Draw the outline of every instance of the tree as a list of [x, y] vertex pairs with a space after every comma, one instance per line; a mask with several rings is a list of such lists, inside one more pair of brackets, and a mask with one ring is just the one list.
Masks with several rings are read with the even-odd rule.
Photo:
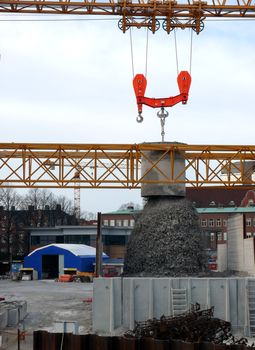
[[119, 210], [127, 210], [129, 208], [133, 208], [135, 210], [140, 210], [142, 209], [142, 205], [136, 203], [136, 204], [132, 202], [130, 202], [122, 204], [119, 208]]
[[56, 208], [57, 205], [61, 205], [61, 209], [66, 213], [72, 215], [74, 214], [74, 208], [72, 204], [72, 201], [65, 196], [59, 196], [55, 198], [53, 202], [54, 202], [54, 207]]
[[29, 190], [28, 194], [24, 197], [22, 207], [22, 209], [26, 210], [29, 206], [33, 206], [35, 210], [36, 209], [45, 209], [46, 204], [50, 209], [54, 209], [55, 207], [55, 199], [53, 193], [45, 189], [42, 189], [34, 188]]
[[94, 213], [87, 211], [83, 211], [81, 214], [81, 219], [88, 220], [86, 221], [96, 220], [97, 218], [97, 217], [96, 213]]
[[22, 196], [19, 195], [14, 189], [10, 188], [1, 188], [0, 191], [0, 205], [4, 207], [4, 209], [9, 210], [11, 210], [12, 207], [20, 208], [22, 200]]

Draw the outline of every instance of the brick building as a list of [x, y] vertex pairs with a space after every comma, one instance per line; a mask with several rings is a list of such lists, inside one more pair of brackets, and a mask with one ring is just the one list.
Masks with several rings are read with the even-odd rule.
[[6, 210], [1, 205], [0, 210], [0, 261], [10, 261], [14, 259], [20, 259], [29, 253], [30, 248], [29, 231], [32, 227], [54, 227], [57, 225], [74, 225], [78, 223], [74, 215], [67, 214], [61, 210], [61, 206], [57, 204], [56, 209], [50, 209], [47, 205], [44, 210], [39, 209], [35, 209], [31, 205], [28, 210], [16, 210], [14, 206], [10, 210]]

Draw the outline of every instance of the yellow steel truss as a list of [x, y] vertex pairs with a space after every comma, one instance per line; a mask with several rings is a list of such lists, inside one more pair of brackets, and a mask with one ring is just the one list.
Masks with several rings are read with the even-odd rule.
[[[123, 188], [129, 189], [138, 188], [144, 183], [161, 183], [172, 184], [183, 183], [187, 185], [196, 187], [207, 186], [224, 186], [231, 189], [241, 185], [249, 188], [255, 185], [252, 175], [255, 168], [255, 146], [190, 145], [161, 143], [153, 144], [30, 144], [3, 143], [0, 146], [0, 187], [29, 188], [37, 187], [42, 188]], [[175, 152], [180, 152], [185, 160], [185, 168], [180, 170], [176, 169], [174, 161]], [[169, 166], [172, 170], [164, 172], [160, 164], [160, 160], [169, 157]], [[160, 155], [154, 162], [148, 158], [148, 151], [158, 150]], [[160, 175], [158, 180], [149, 180], [149, 171], [156, 171]], [[146, 172], [141, 171], [142, 158], [147, 159]]]
[[163, 28], [168, 32], [177, 27], [182, 28], [192, 28], [198, 33], [203, 29], [203, 19], [215, 17], [224, 18], [255, 18], [255, 7], [254, 0], [214, 0], [206, 1], [186, 0], [178, 2], [173, 0], [134, 0], [109, 0], [105, 1], [91, 0], [66, 1], [40, 0], [0, 0], [0, 12], [5, 13], [27, 13], [50, 14], [96, 15], [119, 16], [120, 20], [119, 25], [120, 29], [124, 32], [131, 27], [148, 27], [154, 32], [159, 28], [159, 24], [158, 20], [163, 20]]

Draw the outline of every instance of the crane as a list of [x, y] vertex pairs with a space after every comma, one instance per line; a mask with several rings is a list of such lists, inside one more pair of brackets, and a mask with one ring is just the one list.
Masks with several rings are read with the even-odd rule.
[[119, 17], [118, 26], [124, 33], [129, 29], [133, 27], [140, 28], [144, 27], [149, 29], [154, 33], [161, 27], [169, 34], [174, 28], [192, 28], [198, 35], [204, 28], [204, 20], [209, 18], [232, 19], [255, 19], [255, 4], [254, 0], [212, 0], [208, 1], [190, 0], [179, 1], [171, 0], [145, 0], [147, 1], [140, 0], [136, 1], [128, 0], [110, 0], [106, 1], [90, 0], [84, 0], [78, 1], [70, 0], [66, 1], [60, 0], [0, 0], [0, 13], [14, 13], [19, 14], [23, 13], [34, 14], [44, 14], [85, 15], [114, 16]]

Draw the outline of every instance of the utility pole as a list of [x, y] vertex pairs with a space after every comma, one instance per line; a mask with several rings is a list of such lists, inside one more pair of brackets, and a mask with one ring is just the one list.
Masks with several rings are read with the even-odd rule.
[[101, 277], [102, 275], [102, 235], [102, 216], [101, 212], [98, 212], [97, 215], [97, 228], [96, 247], [96, 277]]

